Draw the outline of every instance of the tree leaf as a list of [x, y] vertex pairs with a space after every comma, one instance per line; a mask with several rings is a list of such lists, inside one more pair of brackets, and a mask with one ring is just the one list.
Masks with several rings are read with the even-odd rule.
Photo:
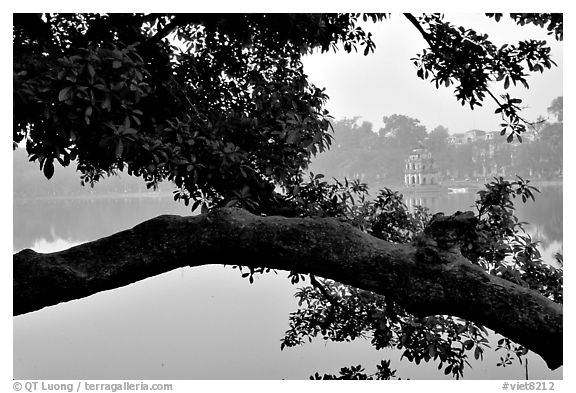
[[192, 209], [190, 210], [195, 211], [202, 202], [201, 200], [197, 200], [193, 202]]
[[107, 94], [101, 105], [102, 109], [105, 109], [110, 110], [111, 108], [111, 101], [110, 96], [111, 95]]
[[117, 158], [121, 157], [122, 153], [123, 153], [124, 147], [122, 140], [118, 140], [117, 145], [116, 143], [115, 153], [115, 157]]
[[53, 160], [51, 159], [46, 159], [43, 166], [43, 172], [45, 176], [47, 179], [51, 179], [53, 177], [54, 171], [54, 167]]
[[59, 91], [58, 100], [60, 101], [64, 101], [68, 99], [69, 93], [72, 88], [72, 86], [68, 86]]
[[87, 71], [91, 79], [93, 79], [95, 75], [95, 71], [94, 67], [90, 64], [87, 64]]
[[201, 210], [201, 214], [205, 214], [208, 213], [208, 207], [206, 203], [202, 203]]

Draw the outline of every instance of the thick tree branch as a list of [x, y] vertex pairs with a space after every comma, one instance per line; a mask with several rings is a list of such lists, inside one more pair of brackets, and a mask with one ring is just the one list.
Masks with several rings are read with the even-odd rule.
[[161, 216], [109, 237], [51, 254], [40, 254], [28, 249], [14, 255], [14, 316], [62, 302], [80, 298], [105, 290], [115, 288], [183, 266], [197, 266], [209, 264], [236, 264], [251, 267], [266, 267], [315, 275], [387, 296], [416, 316], [445, 314], [460, 317], [486, 326], [537, 353], [554, 369], [562, 365], [563, 308], [538, 293], [490, 275], [458, 254], [439, 249], [433, 251], [435, 258], [429, 258], [431, 245], [423, 253], [416, 244], [399, 245], [388, 243], [368, 235], [345, 223], [332, 219], [307, 218], [259, 217], [239, 209], [220, 209], [205, 215], [191, 217]]

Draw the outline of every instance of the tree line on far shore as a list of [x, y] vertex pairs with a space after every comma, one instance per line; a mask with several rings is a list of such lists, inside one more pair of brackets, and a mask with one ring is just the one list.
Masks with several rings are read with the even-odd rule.
[[[548, 109], [549, 115], [547, 119], [539, 118], [528, 132], [531, 137], [524, 137], [521, 143], [517, 141], [508, 144], [498, 133], [491, 139], [480, 137], [468, 142], [454, 143], [450, 141], [450, 130], [441, 125], [430, 131], [417, 119], [399, 114], [384, 117], [384, 127], [376, 131], [369, 121], [360, 122], [359, 117], [342, 119], [333, 123], [335, 138], [332, 148], [315, 159], [310, 168], [315, 173], [321, 173], [338, 178], [358, 178], [367, 183], [389, 186], [402, 186], [404, 179], [404, 169], [405, 161], [412, 149], [418, 146], [426, 147], [431, 151], [437, 167], [440, 181], [465, 180], [476, 180], [481, 181], [497, 176], [513, 178], [517, 175], [534, 180], [556, 180], [562, 178], [563, 115], [562, 110], [562, 97], [555, 98]], [[479, 131], [483, 135], [488, 135], [490, 131]]]

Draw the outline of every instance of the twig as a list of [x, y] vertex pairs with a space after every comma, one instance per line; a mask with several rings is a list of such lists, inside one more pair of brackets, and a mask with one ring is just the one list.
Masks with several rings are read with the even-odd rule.
[[313, 274], [310, 274], [310, 279], [312, 286], [318, 289], [322, 294], [333, 306], [341, 308], [344, 308], [342, 304], [337, 301], [327, 290], [315, 277]]
[[178, 28], [185, 25], [194, 23], [201, 24], [206, 24], [206, 20], [210, 17], [205, 14], [177, 14], [170, 22], [151, 37], [144, 43], [147, 45], [152, 45], [157, 43], [170, 34]]
[[422, 27], [416, 18], [410, 13], [404, 13], [403, 15], [413, 24], [427, 42], [431, 48], [435, 47], [436, 45], [431, 41], [430, 36]]

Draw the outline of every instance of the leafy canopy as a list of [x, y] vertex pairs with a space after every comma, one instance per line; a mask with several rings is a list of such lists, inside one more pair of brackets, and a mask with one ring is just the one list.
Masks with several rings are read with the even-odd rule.
[[[214, 205], [238, 196], [252, 196], [255, 204], [271, 196], [274, 183], [289, 185], [297, 179], [312, 155], [327, 148], [331, 142], [329, 116], [323, 106], [327, 98], [323, 90], [309, 83], [302, 67], [301, 56], [315, 48], [325, 51], [341, 42], [348, 52], [360, 44], [367, 53], [375, 47], [369, 35], [357, 27], [358, 15], [140, 15], [45, 15], [41, 17], [28, 14], [14, 17], [14, 143], [25, 141], [31, 160], [38, 160], [47, 178], [54, 173], [54, 160], [65, 166], [76, 159], [84, 182], [93, 182], [120, 169], [142, 177], [153, 187], [164, 178], [173, 181], [179, 188], [176, 199], [203, 201]], [[374, 21], [383, 17], [372, 15]]]
[[[366, 22], [380, 22], [387, 18], [385, 14], [15, 14], [13, 30], [14, 145], [25, 141], [30, 159], [38, 162], [46, 177], [52, 177], [56, 162], [65, 167], [75, 161], [83, 182], [92, 184], [104, 176], [121, 171], [144, 178], [151, 188], [167, 178], [179, 187], [174, 198], [210, 206], [240, 204], [254, 211], [264, 212], [284, 201], [273, 189], [278, 184], [290, 193], [298, 183], [312, 156], [327, 149], [332, 139], [329, 113], [324, 109], [327, 93], [309, 82], [301, 64], [302, 55], [313, 51], [360, 50], [366, 55], [376, 49]], [[531, 40], [499, 47], [491, 43], [486, 35], [450, 24], [439, 13], [416, 16], [404, 14], [421, 33], [430, 46], [414, 59], [418, 75], [438, 85], [454, 86], [457, 99], [473, 108], [481, 103], [487, 95], [492, 96], [503, 119], [502, 132], [519, 138], [526, 124], [519, 114], [520, 100], [506, 95], [501, 98], [494, 97], [488, 88], [490, 83], [501, 81], [505, 87], [520, 82], [527, 87], [526, 72], [541, 71], [554, 65], [545, 42]], [[518, 24], [533, 23], [547, 28], [558, 39], [562, 39], [562, 14], [511, 14]], [[502, 14], [488, 14], [498, 20]]]

